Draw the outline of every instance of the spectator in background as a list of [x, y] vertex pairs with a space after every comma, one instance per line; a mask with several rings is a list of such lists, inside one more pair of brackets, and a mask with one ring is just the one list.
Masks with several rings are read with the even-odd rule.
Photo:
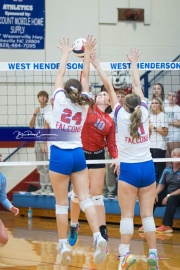
[[[178, 100], [178, 93], [175, 91], [170, 91], [168, 95], [168, 102], [169, 102], [168, 106], [165, 107], [165, 111], [167, 118], [169, 127], [168, 125], [167, 145], [166, 158], [170, 158], [171, 156], [172, 150], [176, 148], [180, 148], [180, 107], [176, 104]], [[168, 166], [172, 165], [168, 162], [167, 165]]]
[[[150, 109], [149, 123], [150, 135], [150, 150], [153, 158], [165, 158], [166, 148], [167, 150], [166, 141], [166, 137], [168, 133], [168, 124], [166, 116], [164, 112], [162, 100], [158, 97], [154, 97], [151, 102]], [[162, 174], [162, 173], [166, 166], [166, 162], [157, 162], [155, 163], [156, 175], [156, 182], [159, 183], [160, 178]]]
[[[19, 213], [19, 209], [13, 206], [11, 202], [8, 199], [6, 193], [6, 178], [0, 171], [0, 203], [7, 209], [14, 213], [16, 217]], [[5, 245], [8, 241], [8, 236], [7, 231], [1, 219], [0, 220], [0, 244], [1, 244]], [[0, 153], [1, 159], [1, 163], [2, 161], [2, 156]]]
[[[104, 186], [103, 193], [104, 197], [111, 199], [113, 199], [116, 197], [117, 193], [117, 179], [116, 181], [117, 176], [114, 172], [114, 168], [108, 164], [106, 164], [106, 172]], [[120, 89], [119, 89], [115, 91], [120, 105], [122, 106], [124, 103], [124, 99], [126, 95], [126, 92]], [[105, 157], [106, 159], [110, 159], [112, 158], [108, 151], [108, 149], [106, 149], [105, 153]], [[118, 139], [117, 128], [117, 124], [116, 126], [116, 143], [118, 146]], [[111, 112], [110, 115], [113, 119], [113, 115]], [[114, 120], [116, 124], [116, 120], [114, 118]], [[104, 88], [105, 90], [105, 87]], [[119, 150], [119, 147], [118, 148]]]
[[[35, 109], [32, 117], [30, 121], [30, 128], [43, 129], [44, 127], [44, 115], [51, 114], [52, 110], [52, 106], [51, 105], [47, 105], [49, 97], [48, 93], [45, 91], [40, 91], [37, 96], [40, 106], [39, 106]], [[37, 165], [37, 170], [40, 176], [40, 187], [41, 188], [36, 191], [31, 193], [31, 194], [36, 195], [48, 195], [51, 191], [52, 193], [51, 186], [49, 175], [49, 166], [47, 165]], [[36, 141], [35, 143], [35, 147], [36, 161], [48, 161], [48, 153], [44, 153], [43, 149], [44, 145], [44, 143], [40, 141]]]
[[161, 99], [163, 103], [163, 107], [166, 107], [168, 104], [168, 100], [165, 98], [164, 87], [161, 83], [156, 83], [155, 85], [154, 83], [153, 90], [153, 95], [151, 101], [148, 101], [148, 106], [152, 105], [151, 104], [152, 99], [156, 97], [161, 98]]
[[[164, 170], [158, 186], [157, 187], [157, 195], [154, 208], [156, 208], [156, 206], [166, 206], [166, 208], [164, 216], [162, 221], [162, 225], [155, 230], [159, 232], [169, 233], [173, 231], [172, 227], [173, 225], [173, 220], [176, 210], [180, 205], [180, 161], [173, 161], [172, 166], [168, 167]], [[172, 152], [171, 157], [174, 158], [180, 158], [180, 148], [175, 148]]]

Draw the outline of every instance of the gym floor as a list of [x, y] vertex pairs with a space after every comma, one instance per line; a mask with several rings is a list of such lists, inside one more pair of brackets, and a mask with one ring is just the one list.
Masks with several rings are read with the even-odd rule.
[[[93, 262], [93, 255], [94, 251], [93, 244], [93, 240], [89, 226], [86, 222], [81, 222], [81, 226], [79, 234], [79, 240], [76, 246], [72, 247], [72, 263], [68, 266], [61, 266], [58, 255], [58, 237], [56, 227], [56, 222], [55, 218], [42, 218], [34, 217], [30, 220], [26, 217], [19, 216], [15, 218], [12, 213], [2, 211], [0, 214], [1, 219], [8, 230], [9, 240], [5, 246], [0, 246], [0, 269], [9, 270], [73, 270], [77, 269], [90, 270], [105, 270], [103, 269], [117, 270], [119, 262], [117, 258], [118, 252], [118, 247], [120, 242], [119, 225], [112, 224], [108, 224], [109, 236], [108, 246], [109, 252], [105, 262], [99, 265], [95, 265]], [[157, 234], [157, 245], [159, 260], [159, 265], [161, 270], [169, 269], [171, 270], [180, 269], [179, 257], [180, 251], [180, 230], [175, 230], [170, 234]], [[131, 269], [141, 270], [142, 269], [149, 269], [146, 262], [146, 257], [148, 254], [148, 249], [146, 240], [144, 234], [138, 234], [138, 227], [135, 227], [135, 231], [131, 246], [131, 253], [135, 255], [137, 259], [137, 263], [132, 266]]]

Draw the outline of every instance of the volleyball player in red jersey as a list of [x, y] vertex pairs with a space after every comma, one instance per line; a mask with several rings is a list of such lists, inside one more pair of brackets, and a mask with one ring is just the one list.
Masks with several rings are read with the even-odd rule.
[[[86, 160], [101, 160], [105, 159], [105, 147], [107, 146], [109, 152], [113, 159], [118, 158], [118, 152], [116, 144], [115, 125], [113, 120], [106, 111], [106, 110], [110, 105], [109, 93], [103, 91], [98, 94], [96, 98], [96, 102], [93, 109], [89, 108], [87, 116], [82, 131], [82, 139], [83, 149], [85, 154]], [[108, 240], [108, 235], [106, 225], [105, 210], [103, 196], [103, 191], [105, 172], [105, 164], [88, 164], [89, 174], [90, 188], [91, 198], [96, 208], [99, 223], [99, 227], [101, 234], [104, 239]], [[78, 230], [79, 226], [78, 219], [80, 211], [79, 204], [76, 194], [72, 190], [71, 203], [71, 219], [70, 230], [68, 238], [69, 243], [73, 246], [77, 243], [78, 237]]]

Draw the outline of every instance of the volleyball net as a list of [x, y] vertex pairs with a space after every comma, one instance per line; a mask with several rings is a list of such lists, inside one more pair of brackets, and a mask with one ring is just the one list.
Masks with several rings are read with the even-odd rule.
[[[51, 96], [54, 91], [54, 85], [59, 63], [39, 62], [18, 63], [0, 62], [0, 102], [1, 112], [0, 123], [1, 133], [4, 132], [4, 128], [7, 130], [12, 127], [29, 127], [29, 123], [35, 108], [39, 106], [37, 95], [39, 91], [44, 90]], [[139, 62], [138, 66], [141, 78], [142, 88], [144, 89], [145, 95], [149, 100], [151, 100], [153, 92], [152, 88], [155, 83], [161, 83], [164, 87], [166, 99], [171, 90], [176, 91], [180, 89], [180, 62]], [[14, 164], [14, 166], [22, 166], [23, 164], [26, 166], [31, 166], [38, 165], [35, 160], [34, 143], [28, 143], [16, 141], [7, 141], [6, 135], [1, 134], [0, 151], [7, 162], [0, 163], [0, 166], [9, 166]], [[101, 65], [107, 74], [118, 89], [126, 90], [131, 86], [133, 78], [130, 63], [124, 62], [102, 62]], [[83, 62], [71, 62], [67, 64], [67, 70], [64, 79], [66, 81], [71, 78], [79, 79], [83, 68]], [[97, 73], [91, 65], [90, 76], [90, 90], [93, 97], [99, 93], [102, 85], [102, 83]], [[112, 159], [103, 161], [97, 161], [100, 163], [111, 163]], [[47, 164], [47, 161], [41, 161], [40, 164]], [[86, 163], [96, 163], [96, 161], [89, 161]], [[159, 159], [156, 162], [168, 161]], [[17, 146], [20, 149], [17, 151]], [[179, 132], [179, 139], [180, 137], [180, 130]]]

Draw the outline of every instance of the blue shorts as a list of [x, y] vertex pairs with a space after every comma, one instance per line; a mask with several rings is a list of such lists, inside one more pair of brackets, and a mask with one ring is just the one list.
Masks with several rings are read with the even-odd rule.
[[120, 174], [118, 179], [138, 188], [145, 187], [150, 185], [156, 181], [155, 170], [154, 164], [152, 160], [149, 160], [151, 161], [136, 163], [127, 163], [121, 162], [120, 165]]
[[49, 170], [62, 174], [66, 175], [70, 175], [71, 173], [80, 171], [85, 169], [86, 167], [87, 169], [86, 161], [83, 149], [80, 147], [73, 149], [62, 149], [53, 145], [51, 146], [50, 155], [50, 159]]

